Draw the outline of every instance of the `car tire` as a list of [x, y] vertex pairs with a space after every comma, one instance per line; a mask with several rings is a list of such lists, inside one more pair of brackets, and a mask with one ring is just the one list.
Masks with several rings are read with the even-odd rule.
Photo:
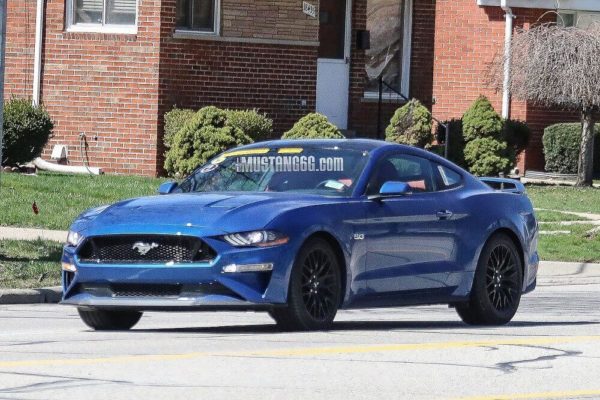
[[135, 326], [142, 316], [143, 312], [129, 311], [90, 310], [78, 308], [78, 312], [81, 319], [86, 325], [95, 330], [113, 330], [117, 331], [122, 330], [128, 330]]
[[456, 310], [461, 319], [469, 325], [486, 325], [497, 326], [504, 325], [511, 321], [518, 309], [523, 287], [523, 266], [517, 247], [510, 237], [504, 234], [496, 234], [489, 239], [482, 250], [476, 270], [469, 302], [456, 304]]
[[273, 308], [269, 313], [281, 329], [288, 331], [325, 330], [331, 327], [341, 300], [342, 292], [340, 263], [336, 254], [327, 241], [319, 238], [313, 238], [306, 242], [298, 253], [291, 272], [287, 305], [283, 307]]

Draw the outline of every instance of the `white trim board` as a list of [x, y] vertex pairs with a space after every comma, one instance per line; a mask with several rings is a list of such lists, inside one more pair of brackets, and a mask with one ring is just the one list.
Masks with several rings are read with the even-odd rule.
[[[511, 7], [525, 8], [556, 9], [560, 9], [582, 11], [600, 11], [600, 0], [507, 0], [508, 6]], [[502, 0], [477, 0], [477, 4], [480, 6], [500, 6]]]

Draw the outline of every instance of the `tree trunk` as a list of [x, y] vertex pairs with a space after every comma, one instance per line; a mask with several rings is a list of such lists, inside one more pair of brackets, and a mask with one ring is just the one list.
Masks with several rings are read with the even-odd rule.
[[593, 109], [587, 108], [582, 111], [582, 137], [578, 165], [578, 176], [576, 186], [592, 186], [593, 182], [593, 169], [594, 147], [594, 120]]

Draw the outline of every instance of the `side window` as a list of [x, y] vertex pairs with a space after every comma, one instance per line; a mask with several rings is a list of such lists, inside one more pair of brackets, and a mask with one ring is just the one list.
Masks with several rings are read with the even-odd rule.
[[430, 192], [436, 190], [433, 170], [429, 160], [419, 157], [403, 154], [397, 154], [384, 157], [380, 161], [370, 181], [368, 189], [368, 194], [375, 194], [379, 192], [383, 184], [389, 181], [398, 181], [407, 183], [415, 193], [422, 192]]
[[462, 185], [462, 176], [457, 172], [451, 169], [441, 165], [434, 163], [437, 175], [437, 186], [438, 190], [445, 190], [452, 189], [458, 187]]

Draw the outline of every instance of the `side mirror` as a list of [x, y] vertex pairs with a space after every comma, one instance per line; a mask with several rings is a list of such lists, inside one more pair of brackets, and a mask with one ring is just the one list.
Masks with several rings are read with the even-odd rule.
[[411, 188], [408, 184], [404, 182], [392, 181], [388, 181], [383, 184], [378, 195], [369, 196], [369, 199], [376, 200], [388, 198], [399, 197], [411, 194]]
[[161, 195], [164, 195], [172, 193], [178, 186], [178, 182], [169, 181], [160, 185], [158, 189], [158, 193]]

